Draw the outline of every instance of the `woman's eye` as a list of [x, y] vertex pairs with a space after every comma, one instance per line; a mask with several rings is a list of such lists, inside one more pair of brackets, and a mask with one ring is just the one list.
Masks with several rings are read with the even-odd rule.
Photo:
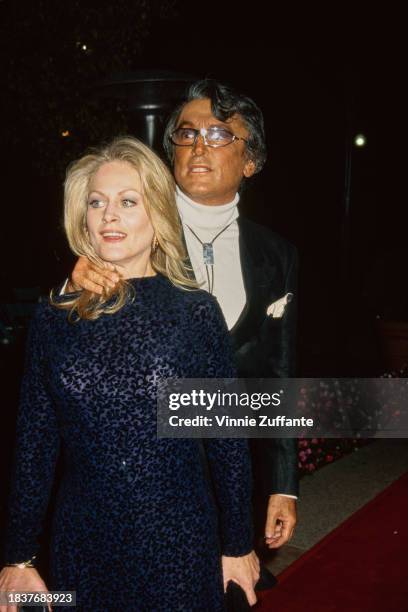
[[136, 205], [136, 201], [134, 201], [129, 199], [125, 199], [121, 201], [123, 202], [122, 203], [125, 208], [128, 208]]
[[99, 208], [103, 206], [103, 201], [99, 200], [93, 200], [89, 202], [89, 206], [93, 208]]

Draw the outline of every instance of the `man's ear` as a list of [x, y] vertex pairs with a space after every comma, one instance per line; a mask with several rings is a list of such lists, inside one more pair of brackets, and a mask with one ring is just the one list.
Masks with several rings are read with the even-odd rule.
[[251, 177], [255, 172], [256, 168], [255, 162], [250, 159], [245, 163], [244, 167], [243, 172], [244, 177], [247, 178]]

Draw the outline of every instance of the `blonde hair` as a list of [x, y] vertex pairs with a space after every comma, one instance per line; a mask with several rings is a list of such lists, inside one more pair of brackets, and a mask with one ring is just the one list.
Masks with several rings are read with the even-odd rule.
[[[90, 180], [103, 164], [115, 161], [127, 162], [139, 173], [143, 192], [145, 209], [153, 228], [157, 248], [153, 249], [150, 256], [151, 264], [155, 271], [164, 275], [175, 285], [184, 288], [197, 288], [197, 284], [191, 277], [190, 271], [185, 262], [187, 255], [182, 236], [182, 228], [175, 200], [175, 182], [168, 168], [153, 151], [134, 137], [127, 136], [116, 138], [105, 146], [91, 151], [68, 167], [64, 187], [64, 225], [67, 238], [71, 249], [75, 255], [86, 257], [98, 266], [103, 266], [104, 262], [95, 252], [90, 242], [86, 225], [87, 205]], [[79, 295], [69, 296], [62, 300], [57, 298], [52, 294], [50, 298], [53, 305], [70, 311], [69, 317], [72, 321], [74, 313], [79, 319], [96, 319], [103, 313], [112, 314], [118, 311], [132, 295], [133, 287], [124, 280], [120, 280], [113, 290], [100, 295], [84, 290]]]

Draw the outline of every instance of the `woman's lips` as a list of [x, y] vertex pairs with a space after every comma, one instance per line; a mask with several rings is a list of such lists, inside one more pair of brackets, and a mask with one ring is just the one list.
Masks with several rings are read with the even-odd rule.
[[111, 231], [105, 231], [100, 233], [104, 241], [111, 242], [118, 242], [123, 240], [126, 238], [127, 234], [121, 232]]

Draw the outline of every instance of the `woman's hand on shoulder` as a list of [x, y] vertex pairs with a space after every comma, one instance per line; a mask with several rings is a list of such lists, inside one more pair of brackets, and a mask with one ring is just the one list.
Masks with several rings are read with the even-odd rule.
[[243, 556], [237, 557], [222, 556], [222, 564], [224, 587], [224, 592], [226, 592], [229, 580], [235, 582], [242, 588], [246, 595], [248, 602], [251, 606], [255, 604], [257, 600], [254, 588], [259, 579], [260, 573], [260, 568], [259, 559], [253, 550], [248, 554]]
[[[0, 592], [8, 591], [27, 592], [48, 591], [47, 587], [38, 572], [35, 568], [25, 568], [11, 567], [5, 566], [0, 573]], [[0, 604], [0, 612], [17, 612], [17, 606], [8, 606]], [[51, 606], [49, 606], [49, 610], [51, 610]]]

